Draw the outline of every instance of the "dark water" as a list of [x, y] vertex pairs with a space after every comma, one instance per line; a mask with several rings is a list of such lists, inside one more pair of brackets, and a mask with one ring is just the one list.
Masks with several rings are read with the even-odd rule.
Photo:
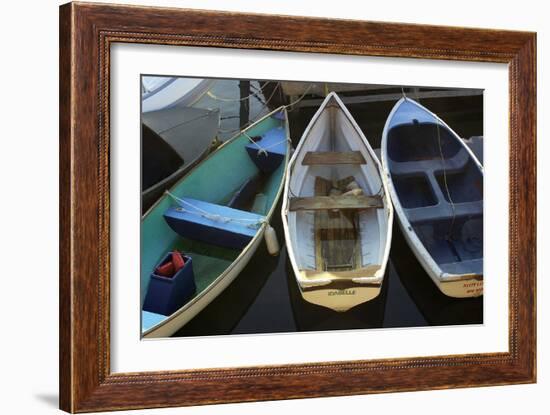
[[[483, 322], [483, 297], [474, 299], [453, 299], [442, 294], [422, 268], [406, 243], [395, 218], [390, 258], [381, 293], [376, 299], [353, 308], [345, 313], [340, 313], [303, 301], [287, 256], [280, 216], [275, 214], [272, 223], [282, 247], [279, 257], [269, 256], [264, 244], [260, 246], [250, 262], [231, 285], [190, 322], [173, 336], [192, 336], [310, 331], [345, 329], [356, 329], [469, 324], [479, 324]], [[419, 101], [437, 114], [463, 137], [483, 135], [482, 112], [483, 103], [482, 96], [428, 99]], [[350, 104], [348, 108], [374, 147], [378, 147], [384, 123], [395, 102]], [[240, 102], [221, 102], [206, 96], [197, 106], [205, 108], [221, 108], [223, 139], [232, 136], [242, 122], [239, 118]], [[317, 108], [296, 108], [289, 113], [291, 137], [297, 141]], [[218, 81], [213, 92], [218, 96], [239, 98], [239, 81]], [[258, 117], [268, 112], [269, 108], [280, 104], [265, 105], [265, 99], [251, 99], [249, 112], [251, 117]], [[252, 91], [260, 84], [252, 82]], [[280, 202], [276, 212], [280, 211]]]

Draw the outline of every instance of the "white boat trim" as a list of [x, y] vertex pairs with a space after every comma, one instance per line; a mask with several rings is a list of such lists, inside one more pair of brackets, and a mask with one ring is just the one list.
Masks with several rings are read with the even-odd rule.
[[163, 77], [167, 80], [154, 89], [143, 94], [142, 97], [142, 112], [144, 113], [172, 107], [176, 105], [190, 106], [197, 102], [212, 86], [215, 81], [214, 79], [191, 78], [179, 77]]

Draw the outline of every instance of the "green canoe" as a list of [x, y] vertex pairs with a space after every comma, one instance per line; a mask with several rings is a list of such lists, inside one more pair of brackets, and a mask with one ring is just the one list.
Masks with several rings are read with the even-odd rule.
[[[290, 151], [290, 144], [287, 114], [284, 107], [280, 107], [256, 122], [222, 145], [181, 179], [160, 199], [149, 210], [142, 218], [141, 229], [141, 306], [143, 307], [151, 279], [151, 273], [167, 253], [175, 249], [182, 251], [191, 258], [196, 290], [194, 296], [169, 316], [141, 310], [141, 331], [143, 337], [163, 337], [170, 336], [189, 321], [205, 307], [233, 281], [248, 262], [262, 241], [262, 237], [283, 189], [284, 179]], [[247, 245], [242, 249], [223, 247], [213, 241], [208, 242], [182, 237], [167, 224], [164, 215], [168, 210], [175, 207], [181, 198], [209, 203], [224, 210], [248, 181], [260, 177], [249, 203], [239, 208], [263, 218]], [[252, 138], [268, 135], [277, 133], [284, 141], [284, 159], [272, 173], [261, 173], [249, 154]]]

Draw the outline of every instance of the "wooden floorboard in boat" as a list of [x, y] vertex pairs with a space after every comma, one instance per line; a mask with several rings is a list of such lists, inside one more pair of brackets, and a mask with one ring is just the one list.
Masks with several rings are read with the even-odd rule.
[[[347, 211], [320, 210], [315, 211], [314, 228], [316, 263], [316, 268], [320, 271], [342, 271], [354, 269], [360, 264], [360, 251], [358, 230], [356, 226], [358, 213], [355, 211]], [[315, 184], [315, 196], [327, 196], [333, 184], [330, 181], [320, 177], [316, 177]]]

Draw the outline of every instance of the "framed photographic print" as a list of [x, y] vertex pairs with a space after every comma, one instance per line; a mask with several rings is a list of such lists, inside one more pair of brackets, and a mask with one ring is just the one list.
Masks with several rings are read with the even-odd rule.
[[525, 383], [536, 381], [535, 269], [536, 133], [535, 33], [98, 4], [69, 3], [60, 7], [60, 407], [68, 412], [81, 412]]

